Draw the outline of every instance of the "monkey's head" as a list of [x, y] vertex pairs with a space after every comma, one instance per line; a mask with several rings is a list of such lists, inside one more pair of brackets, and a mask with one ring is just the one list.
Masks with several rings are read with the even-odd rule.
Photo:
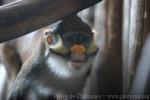
[[64, 19], [56, 25], [54, 29], [51, 31], [45, 33], [46, 39], [45, 37], [46, 42], [45, 40], [48, 50], [49, 54], [48, 59], [48, 63], [53, 72], [56, 72], [58, 75], [66, 77], [77, 74], [82, 73], [83, 73], [89, 69], [91, 64], [93, 61], [96, 54], [97, 48], [95, 44], [94, 37], [94, 33], [92, 32], [90, 27], [85, 23], [77, 16], [75, 15], [76, 16], [71, 16]]

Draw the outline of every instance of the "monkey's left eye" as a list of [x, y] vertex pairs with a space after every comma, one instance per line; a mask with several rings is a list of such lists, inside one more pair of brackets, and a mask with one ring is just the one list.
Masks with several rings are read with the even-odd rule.
[[84, 42], [90, 42], [91, 41], [91, 37], [87, 36], [85, 36], [81, 38], [81, 41]]

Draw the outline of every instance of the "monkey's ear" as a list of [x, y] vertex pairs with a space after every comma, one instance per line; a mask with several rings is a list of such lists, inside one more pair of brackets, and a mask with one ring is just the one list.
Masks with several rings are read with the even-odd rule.
[[52, 44], [53, 42], [53, 35], [52, 37], [53, 32], [51, 31], [47, 31], [49, 32], [45, 32], [45, 37], [46, 41], [48, 44]]
[[50, 36], [47, 36], [47, 42], [48, 44], [52, 44], [53, 42], [52, 36], [48, 35]]

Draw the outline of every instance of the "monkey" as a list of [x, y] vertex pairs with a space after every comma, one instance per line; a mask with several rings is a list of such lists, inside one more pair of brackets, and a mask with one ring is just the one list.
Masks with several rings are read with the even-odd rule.
[[9, 60], [3, 59], [7, 56], [11, 56], [8, 53], [1, 53], [3, 60], [6, 64], [8, 68], [5, 69], [13, 69], [9, 70], [11, 74], [9, 77], [14, 76], [13, 80], [13, 84], [8, 95], [9, 100], [27, 100], [29, 94], [34, 94], [37, 100], [47, 100], [51, 98], [57, 98], [59, 94], [63, 94], [67, 99], [75, 98], [72, 96], [76, 96], [81, 93], [84, 86], [86, 80], [90, 72], [92, 63], [97, 52], [97, 48], [96, 44], [94, 40], [94, 34], [91, 29], [89, 25], [84, 22], [76, 15], [70, 15], [55, 23], [51, 29], [45, 32], [41, 30], [37, 33], [32, 34], [32, 36], [25, 36], [15, 40], [12, 42], [3, 43], [2, 50], [4, 52], [8, 51], [3, 49], [5, 49], [8, 47], [13, 48], [13, 50], [8, 49], [12, 52], [11, 60], [15, 60], [16, 64], [9, 64]]

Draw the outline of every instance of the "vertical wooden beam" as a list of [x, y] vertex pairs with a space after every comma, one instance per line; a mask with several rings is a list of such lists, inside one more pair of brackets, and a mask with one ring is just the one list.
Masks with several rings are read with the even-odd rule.
[[[150, 74], [150, 60], [149, 62], [150, 54], [150, 33], [149, 35], [150, 31], [150, 7], [149, 9], [150, 1], [148, 0], [143, 0], [145, 1], [144, 4], [146, 4], [142, 6], [144, 6], [143, 8], [145, 11], [141, 14], [144, 14], [144, 26], [143, 24], [144, 29], [143, 33], [145, 33], [141, 35], [143, 35], [143, 42], [145, 42], [143, 50], [142, 49], [141, 57], [138, 64], [135, 75], [132, 86], [131, 93], [131, 94], [142, 95], [147, 94], [145, 95], [150, 94], [150, 76], [149, 78]], [[140, 4], [142, 3], [140, 2], [139, 2]], [[142, 20], [143, 22], [143, 19]]]
[[149, 8], [150, 4], [150, 0], [145, 0], [145, 14], [144, 19], [145, 17], [144, 26], [144, 36], [143, 40], [145, 40], [150, 32], [150, 6]]
[[141, 50], [143, 42], [144, 27], [144, 23], [145, 7], [145, 0], [132, 0], [131, 3], [131, 8], [130, 23], [130, 31], [129, 46], [128, 64], [129, 69], [130, 71], [129, 76], [130, 74], [130, 80], [128, 80], [130, 84], [132, 84], [132, 80], [134, 76], [137, 64], [138, 64], [139, 59], [141, 52]]
[[131, 72], [130, 72], [131, 70], [129, 66], [128, 65], [128, 58], [129, 48], [129, 44], [130, 28], [130, 15], [131, 11], [130, 13], [131, 9], [131, 0], [124, 0], [123, 11], [123, 51], [122, 49], [123, 53], [123, 91], [124, 93], [128, 93], [129, 92], [131, 76]]
[[143, 96], [145, 93], [145, 95], [150, 94], [150, 60], [149, 62], [150, 54], [150, 35], [149, 35], [142, 51], [142, 55], [140, 59], [139, 63], [137, 67], [137, 69], [133, 83], [131, 91], [132, 96], [133, 94], [135, 95], [139, 95]]
[[100, 58], [97, 63], [99, 63], [98, 72], [97, 70], [98, 76], [98, 84], [99, 94], [119, 94], [117, 95], [122, 94], [122, 77], [123, 79], [122, 72], [122, 14], [123, 0], [107, 0], [106, 3], [106, 15], [107, 17], [105, 21], [106, 28], [105, 33], [105, 47], [104, 51], [100, 52], [99, 58]]

